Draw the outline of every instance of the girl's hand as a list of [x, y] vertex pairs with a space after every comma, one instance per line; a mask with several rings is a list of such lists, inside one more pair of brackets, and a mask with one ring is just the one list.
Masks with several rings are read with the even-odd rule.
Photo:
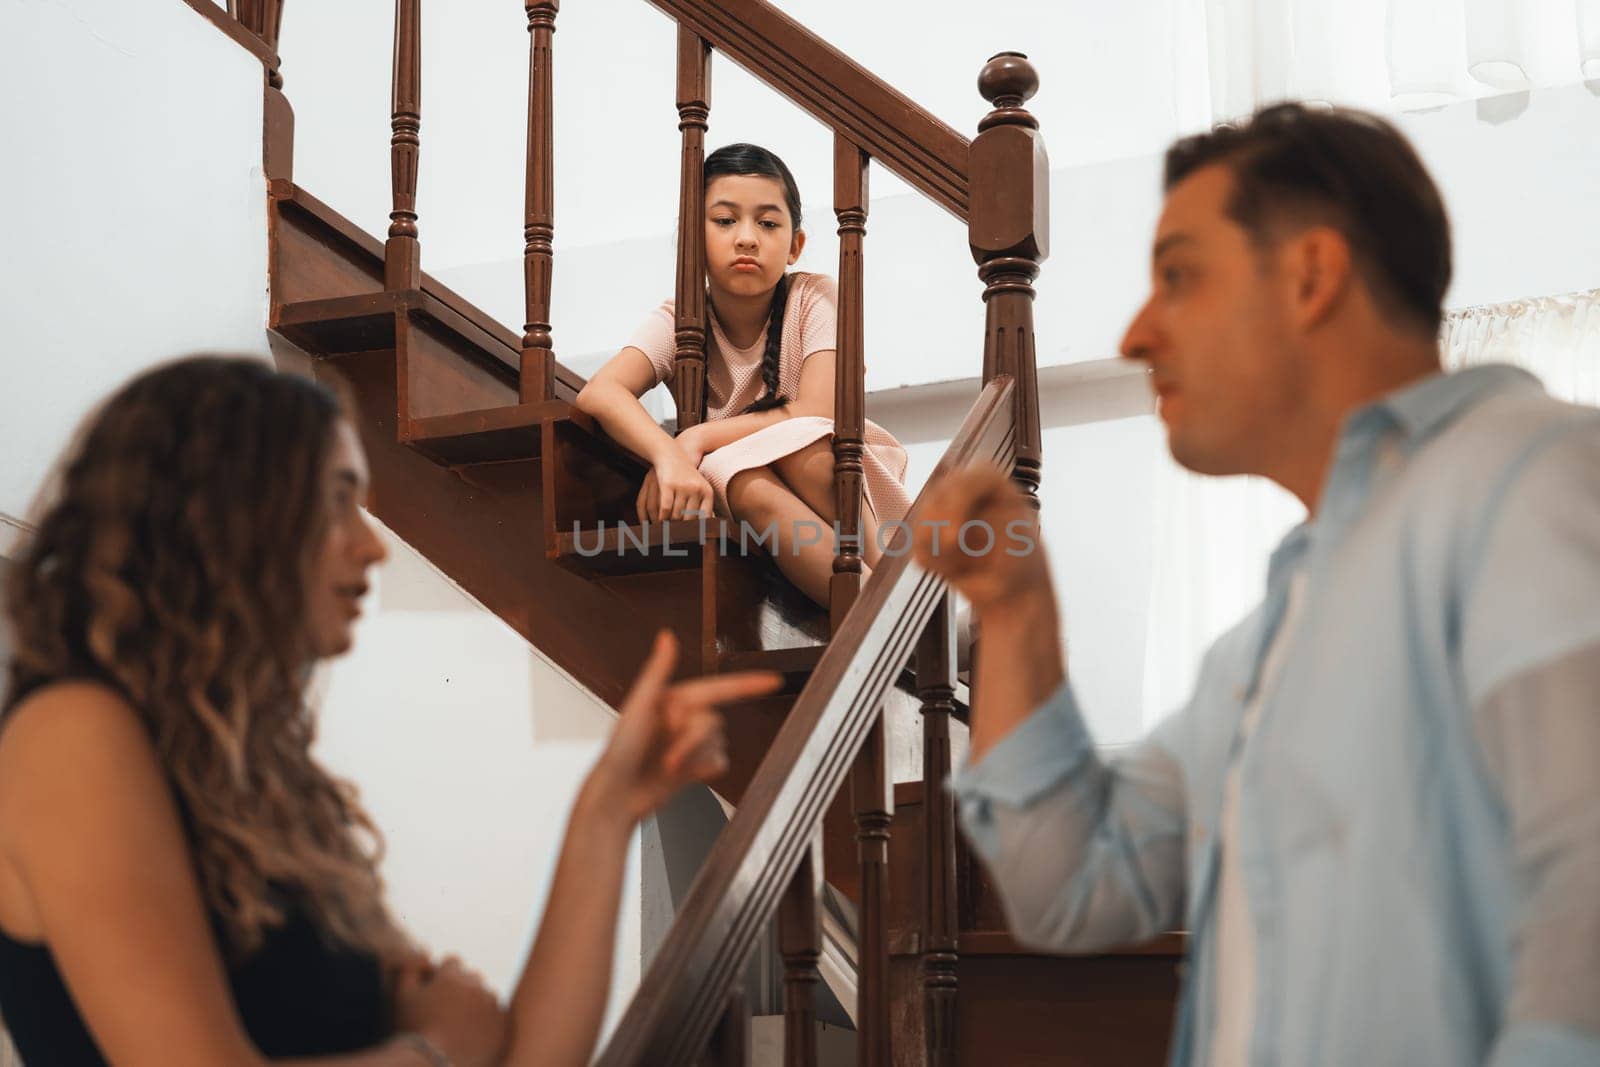
[[714, 496], [710, 483], [680, 454], [667, 456], [657, 463], [646, 477], [636, 501], [640, 523], [686, 518], [693, 512], [706, 517], [711, 516]]
[[746, 672], [695, 679], [667, 686], [678, 652], [676, 640], [665, 630], [659, 634], [650, 656], [624, 702], [617, 728], [586, 782], [579, 803], [601, 817], [620, 818], [629, 827], [665, 803], [685, 785], [718, 777], [728, 766], [717, 705], [774, 693], [781, 685], [781, 676], [772, 672]]
[[479, 975], [466, 969], [454, 955], [435, 968], [423, 957], [404, 963], [398, 973], [394, 997], [396, 1030], [420, 1034], [457, 1067], [486, 1067], [498, 1063], [508, 1036], [510, 1020]]

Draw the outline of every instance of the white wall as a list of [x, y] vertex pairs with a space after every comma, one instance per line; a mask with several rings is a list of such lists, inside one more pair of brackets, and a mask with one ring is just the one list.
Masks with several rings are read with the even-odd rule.
[[[384, 870], [393, 907], [406, 928], [435, 954], [457, 953], [480, 971], [498, 992], [509, 994], [537, 926], [576, 790], [615, 720], [609, 708], [380, 524], [391, 558], [379, 569], [353, 652], [323, 668], [318, 754], [331, 768], [359, 783], [364, 801], [388, 840]], [[613, 1011], [637, 984], [641, 952], [637, 844], [626, 885], [614, 975]]]
[[266, 304], [266, 214], [261, 159], [262, 65], [197, 13], [176, 0], [0, 0], [0, 142], [7, 146], [6, 166], [0, 168], [0, 203], [6, 204], [4, 255], [0, 257], [0, 458], [0, 512], [21, 517], [45, 468], [62, 449], [81, 416], [116, 383], [164, 358], [196, 349], [262, 351]]
[[1399, 126], [1411, 137], [1442, 190], [1452, 222], [1456, 273], [1445, 303], [1453, 308], [1589, 289], [1600, 283], [1600, 85], [1599, 81], [1452, 105], [1438, 110], [1402, 116]]

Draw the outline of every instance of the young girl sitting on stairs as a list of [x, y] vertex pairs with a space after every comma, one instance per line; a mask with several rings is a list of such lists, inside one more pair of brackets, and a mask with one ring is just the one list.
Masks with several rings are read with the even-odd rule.
[[[825, 275], [785, 270], [799, 258], [805, 243], [799, 192], [788, 167], [770, 151], [750, 144], [732, 144], [705, 159], [705, 265], [708, 290], [705, 420], [671, 438], [645, 410], [637, 398], [672, 376], [676, 344], [673, 300], [665, 301], [579, 394], [576, 406], [595, 417], [614, 438], [653, 464], [637, 498], [640, 522], [714, 514], [740, 521], [759, 532], [776, 529], [772, 551], [782, 572], [815, 602], [827, 606], [834, 551], [833, 429], [836, 333], [835, 282]], [[866, 420], [863, 461], [862, 557], [868, 571], [880, 559], [879, 526], [905, 517], [911, 502], [904, 486], [907, 453], [887, 431]]]

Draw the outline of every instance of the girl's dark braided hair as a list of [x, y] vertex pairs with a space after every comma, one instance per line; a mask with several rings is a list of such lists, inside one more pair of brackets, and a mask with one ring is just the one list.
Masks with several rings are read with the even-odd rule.
[[[737, 143], [722, 147], [706, 157], [703, 167], [704, 184], [708, 187], [715, 178], [726, 176], [757, 176], [775, 179], [781, 184], [793, 230], [799, 230], [802, 222], [801, 201], [794, 177], [782, 160], [767, 149], [747, 143]], [[762, 376], [766, 392], [740, 414], [764, 411], [786, 405], [789, 399], [780, 395], [780, 356], [784, 317], [790, 286], [790, 279], [787, 272], [779, 281], [773, 293], [762, 363]], [[702, 380], [709, 382], [709, 373]], [[702, 410], [707, 406], [703, 397]]]

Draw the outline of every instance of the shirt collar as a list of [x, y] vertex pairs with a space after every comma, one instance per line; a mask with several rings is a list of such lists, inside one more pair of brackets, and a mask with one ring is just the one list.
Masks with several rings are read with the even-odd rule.
[[[1457, 371], [1436, 373], [1394, 391], [1352, 412], [1346, 419], [1329, 483], [1324, 487], [1321, 516], [1334, 509], [1332, 497], [1341, 494], [1358, 500], [1363, 491], [1351, 488], [1352, 469], [1362, 464], [1378, 440], [1397, 427], [1411, 447], [1420, 443], [1460, 413], [1493, 392], [1514, 387], [1542, 388], [1536, 377], [1510, 364], [1483, 364]], [[1268, 568], [1268, 588], [1280, 588], [1309, 551], [1320, 524], [1313, 518], [1290, 530], [1273, 553]]]
[[1453, 372], [1440, 372], [1403, 387], [1354, 412], [1347, 422], [1347, 433], [1381, 421], [1397, 426], [1413, 444], [1425, 439], [1455, 416], [1487, 395], [1516, 383], [1524, 383], [1539, 387], [1538, 379], [1520, 368], [1506, 364], [1484, 364]]
[[1294, 526], [1282, 539], [1270, 556], [1267, 581], [1269, 589], [1276, 589], [1298, 565], [1308, 551], [1313, 534], [1313, 523], [1309, 519]]

